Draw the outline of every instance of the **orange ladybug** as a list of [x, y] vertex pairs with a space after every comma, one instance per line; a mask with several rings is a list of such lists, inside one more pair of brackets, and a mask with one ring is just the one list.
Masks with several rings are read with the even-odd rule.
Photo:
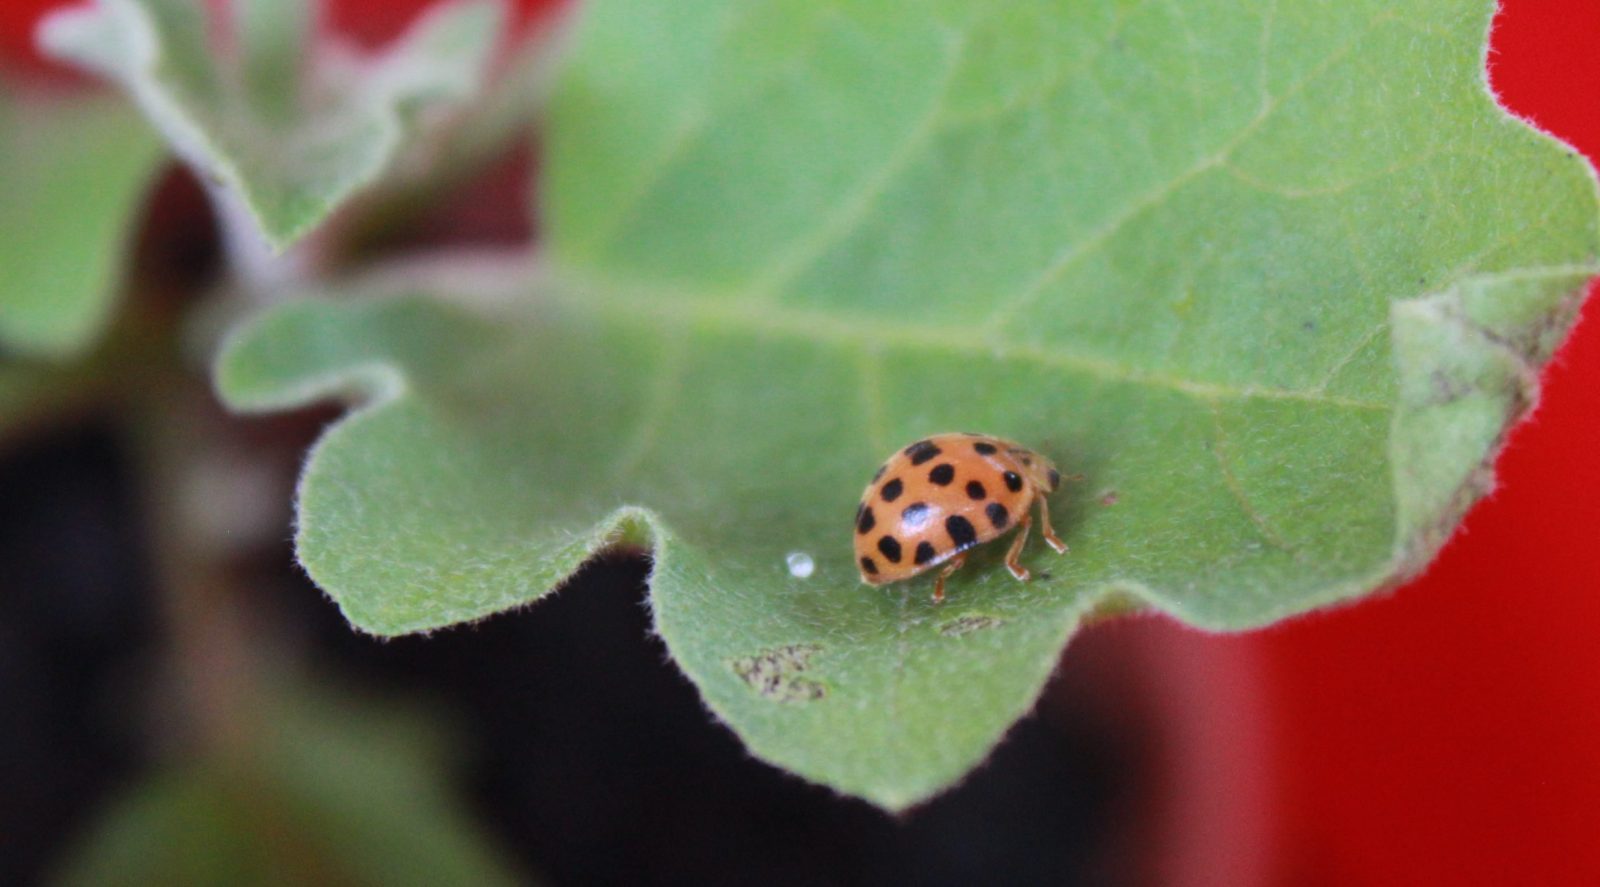
[[1016, 579], [1027, 582], [1031, 574], [1018, 560], [1032, 522], [1031, 507], [1038, 504], [1041, 534], [1057, 553], [1068, 550], [1050, 526], [1046, 497], [1058, 489], [1063, 478], [1049, 459], [1008, 439], [972, 433], [948, 433], [919, 440], [893, 455], [875, 474], [864, 493], [856, 514], [855, 553], [863, 582], [876, 586], [907, 579], [945, 563], [934, 584], [933, 602], [943, 601], [945, 579], [963, 565], [970, 549], [1020, 527], [1006, 557], [1006, 566]]

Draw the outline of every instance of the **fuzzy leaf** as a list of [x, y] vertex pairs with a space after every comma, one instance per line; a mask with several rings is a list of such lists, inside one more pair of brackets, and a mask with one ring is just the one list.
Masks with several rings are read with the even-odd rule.
[[134, 213], [161, 156], [159, 145], [146, 126], [127, 108], [103, 101], [18, 101], [0, 91], [0, 218], [0, 346], [19, 354], [63, 358], [93, 343], [108, 321], [130, 239]]
[[[655, 626], [711, 708], [764, 760], [892, 809], [911, 805], [961, 778], [1029, 707], [1084, 614], [1139, 603], [1210, 629], [1246, 628], [1363, 594], [1420, 570], [1485, 484], [1499, 440], [1532, 400], [1537, 368], [1565, 334], [1600, 244], [1595, 182], [1582, 160], [1499, 110], [1483, 88], [1481, 51], [1492, 4], [1271, 1], [1204, 10], [1189, 4], [1029, 2], [847, 3], [602, 0], [587, 5], [552, 111], [545, 196], [550, 268], [520, 284], [506, 269], [412, 269], [327, 300], [286, 306], [240, 332], [219, 365], [219, 388], [238, 409], [281, 409], [336, 395], [365, 404], [317, 444], [300, 485], [298, 554], [358, 628], [394, 635], [478, 618], [541, 596], [607, 543], [626, 538], [652, 547]], [[991, 545], [954, 577], [946, 605], [931, 605], [926, 580], [875, 590], [859, 584], [851, 554], [852, 514], [865, 479], [895, 448], [937, 431], [989, 431], [1029, 443], [1085, 477], [1050, 503], [1070, 555], [1030, 545], [1031, 584], [1012, 581]], [[809, 555], [815, 571], [790, 571], [790, 554]]]
[[99, 0], [52, 16], [41, 29], [40, 41], [49, 52], [110, 78], [130, 94], [185, 160], [243, 205], [273, 249], [291, 245], [359, 189], [373, 182], [389, 165], [416, 124], [416, 109], [427, 103], [460, 101], [475, 93], [505, 13], [496, 0], [460, 0], [435, 7], [382, 55], [360, 60], [339, 46], [314, 46], [310, 0], [232, 0], [235, 52], [222, 54], [212, 45], [205, 5], [186, 0]]

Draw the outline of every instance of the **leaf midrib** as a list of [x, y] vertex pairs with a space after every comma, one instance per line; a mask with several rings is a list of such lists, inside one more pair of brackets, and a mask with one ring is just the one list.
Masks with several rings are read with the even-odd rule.
[[652, 290], [652, 294], [602, 283], [585, 276], [564, 274], [561, 283], [542, 292], [541, 297], [571, 312], [588, 315], [623, 326], [703, 334], [750, 335], [794, 340], [853, 352], [858, 357], [874, 359], [886, 349], [944, 353], [953, 357], [1015, 362], [1087, 375], [1100, 381], [1134, 385], [1183, 394], [1208, 404], [1218, 401], [1255, 399], [1299, 402], [1366, 412], [1389, 411], [1392, 403], [1333, 394], [1317, 389], [1299, 389], [1265, 385], [1238, 385], [1190, 378], [1176, 373], [1143, 369], [1113, 360], [992, 336], [976, 336], [970, 328], [904, 323], [885, 324], [874, 318], [795, 308], [785, 305], [688, 296]]

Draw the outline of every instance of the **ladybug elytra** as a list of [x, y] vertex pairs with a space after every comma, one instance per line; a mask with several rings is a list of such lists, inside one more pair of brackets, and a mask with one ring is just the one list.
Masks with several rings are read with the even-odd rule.
[[943, 601], [945, 579], [964, 564], [969, 549], [1018, 529], [1004, 562], [1014, 577], [1025, 582], [1031, 574], [1018, 560], [1032, 524], [1032, 505], [1038, 504], [1041, 536], [1060, 554], [1068, 550], [1050, 525], [1046, 497], [1058, 489], [1063, 478], [1049, 459], [1010, 440], [972, 433], [948, 433], [922, 439], [895, 453], [876, 473], [864, 493], [856, 514], [855, 553], [863, 581], [874, 586], [906, 579], [943, 565], [935, 581], [933, 601]]

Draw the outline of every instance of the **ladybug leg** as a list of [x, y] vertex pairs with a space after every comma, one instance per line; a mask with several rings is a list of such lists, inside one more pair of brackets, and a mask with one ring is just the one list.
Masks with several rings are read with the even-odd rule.
[[1047, 543], [1058, 553], [1064, 553], [1068, 552], [1068, 546], [1057, 536], [1052, 527], [1049, 519], [1047, 502], [1044, 496], [1039, 496], [1038, 501], [1041, 529], [1041, 533]]
[[946, 578], [962, 567], [967, 557], [965, 552], [951, 559], [936, 577], [932, 600], [934, 604], [941, 604], [945, 598], [944, 587]]
[[1028, 581], [1031, 577], [1030, 571], [1020, 563], [1019, 557], [1029, 534], [1033, 515], [1025, 510], [1019, 523], [1019, 529], [1006, 555], [1005, 566], [1018, 581]]

